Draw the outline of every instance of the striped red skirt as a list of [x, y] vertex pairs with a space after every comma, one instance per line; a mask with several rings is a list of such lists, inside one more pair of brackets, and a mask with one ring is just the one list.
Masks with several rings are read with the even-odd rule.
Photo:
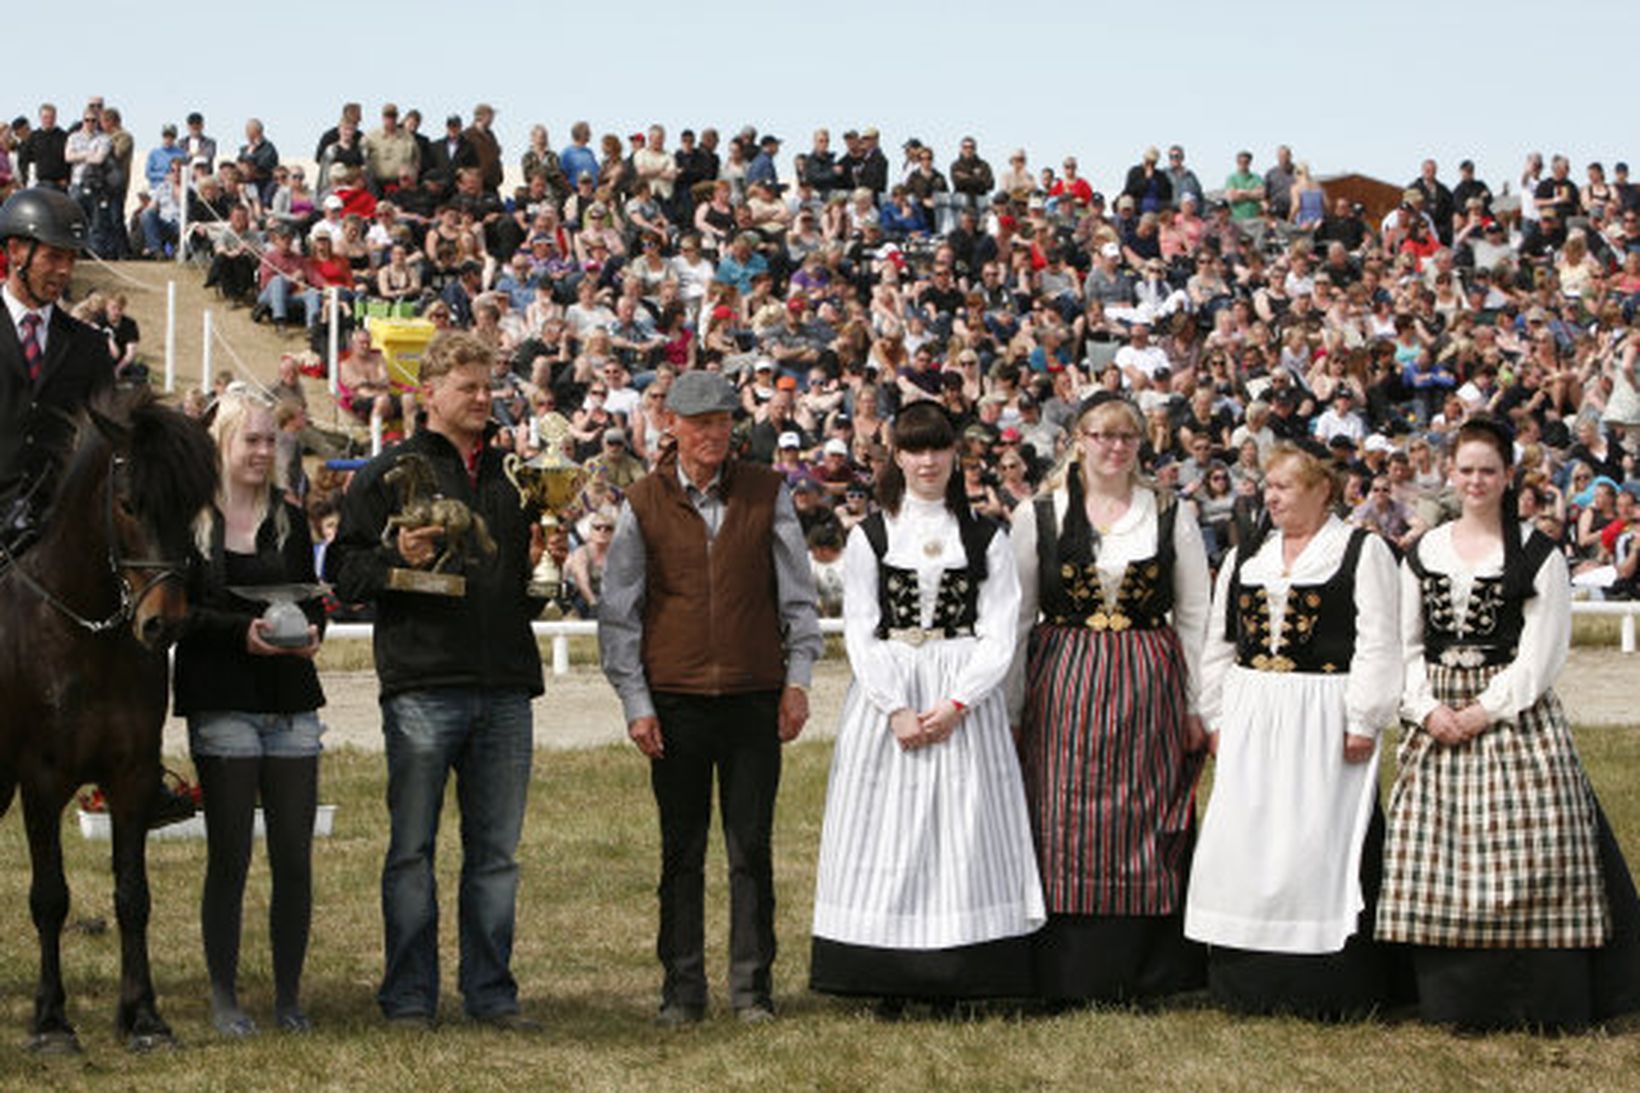
[[1031, 632], [1028, 648], [1025, 709], [1022, 728], [1023, 769], [1048, 911], [1052, 914], [1113, 915], [1166, 915], [1181, 906], [1189, 868], [1195, 787], [1204, 756], [1185, 749], [1185, 664], [1177, 636], [1171, 628], [1113, 633], [1041, 622]]

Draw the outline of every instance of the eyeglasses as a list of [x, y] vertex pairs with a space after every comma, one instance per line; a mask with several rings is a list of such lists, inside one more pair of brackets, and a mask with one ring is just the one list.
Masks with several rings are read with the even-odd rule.
[[1140, 434], [1135, 432], [1121, 431], [1111, 432], [1086, 430], [1081, 433], [1085, 438], [1097, 445], [1108, 447], [1125, 446], [1136, 446], [1141, 440]]

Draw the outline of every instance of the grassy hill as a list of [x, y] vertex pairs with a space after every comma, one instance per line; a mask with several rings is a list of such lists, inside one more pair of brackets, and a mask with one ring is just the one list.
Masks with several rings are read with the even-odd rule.
[[[305, 350], [305, 341], [297, 334], [278, 334], [271, 326], [252, 323], [248, 307], [231, 306], [211, 289], [203, 288], [204, 269], [165, 262], [103, 263], [87, 259], [78, 265], [73, 292], [77, 300], [90, 291], [124, 292], [128, 299], [128, 313], [140, 325], [140, 358], [148, 365], [156, 388], [164, 385], [167, 283], [175, 281], [177, 292], [175, 398], [191, 386], [210, 387], [203, 371], [203, 313], [210, 309], [216, 334], [211, 365], [212, 373], [227, 371], [269, 385], [277, 379], [280, 357]], [[326, 427], [337, 420], [337, 410], [323, 380], [303, 380], [312, 419]]]

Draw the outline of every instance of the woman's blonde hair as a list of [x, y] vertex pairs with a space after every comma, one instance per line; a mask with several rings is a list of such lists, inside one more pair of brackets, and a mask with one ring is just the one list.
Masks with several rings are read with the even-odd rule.
[[[276, 402], [271, 396], [247, 383], [237, 381], [229, 384], [216, 401], [208, 432], [216, 448], [220, 474], [216, 504], [202, 511], [193, 524], [195, 543], [202, 557], [210, 559], [212, 555], [215, 522], [224, 506], [227, 476], [225, 463], [228, 447], [246, 426], [252, 415], [259, 412], [266, 413], [271, 421], [275, 421]], [[290, 531], [288, 514], [279, 500], [286, 486], [284, 465], [276, 457], [269, 487], [258, 500], [257, 528], [267, 519], [271, 508], [275, 523], [277, 544], [282, 548]]]
[[1322, 482], [1328, 488], [1328, 505], [1336, 504], [1343, 496], [1343, 476], [1331, 458], [1309, 448], [1287, 441], [1280, 441], [1273, 446], [1264, 461], [1264, 469], [1268, 475], [1281, 462], [1290, 461], [1295, 464], [1301, 482], [1309, 487]]
[[[1069, 427], [1069, 442], [1064, 453], [1050, 472], [1044, 478], [1038, 493], [1046, 495], [1066, 486], [1073, 473], [1080, 474], [1080, 442], [1083, 430], [1092, 425], [1119, 420], [1129, 424], [1143, 439], [1147, 434], [1146, 423], [1142, 414], [1134, 403], [1125, 397], [1107, 397], [1099, 400], [1097, 395], [1085, 400]], [[1135, 485], [1151, 485], [1141, 471], [1136, 450], [1131, 482]]]

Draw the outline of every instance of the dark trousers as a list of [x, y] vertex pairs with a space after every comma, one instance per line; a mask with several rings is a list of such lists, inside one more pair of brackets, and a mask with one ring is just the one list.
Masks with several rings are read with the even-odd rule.
[[662, 840], [662, 873], [659, 887], [660, 917], [656, 952], [664, 968], [663, 1003], [703, 1008], [708, 1000], [704, 955], [704, 866], [710, 822], [713, 778], [716, 771], [730, 877], [730, 996], [736, 1009], [770, 1001], [771, 969], [776, 954], [771, 834], [782, 757], [777, 729], [778, 691], [716, 697], [663, 693], [653, 695], [664, 744], [664, 757], [652, 762], [651, 781], [659, 812]]

